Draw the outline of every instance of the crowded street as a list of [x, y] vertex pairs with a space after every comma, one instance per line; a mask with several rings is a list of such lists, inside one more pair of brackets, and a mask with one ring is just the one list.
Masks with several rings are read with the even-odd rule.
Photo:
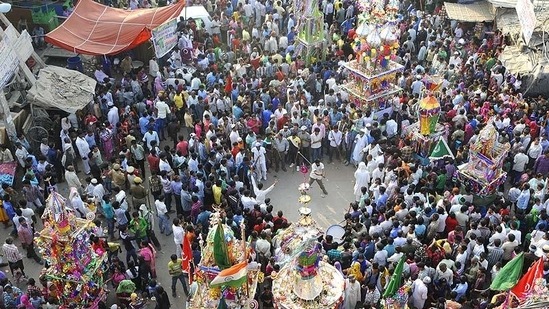
[[0, 309], [229, 309], [424, 309], [549, 308], [549, 106], [544, 81], [546, 54], [544, 11], [536, 0], [462, 2], [374, 0], [111, 1], [69, 0], [46, 5], [37, 11], [32, 4], [0, 3], [0, 216]]

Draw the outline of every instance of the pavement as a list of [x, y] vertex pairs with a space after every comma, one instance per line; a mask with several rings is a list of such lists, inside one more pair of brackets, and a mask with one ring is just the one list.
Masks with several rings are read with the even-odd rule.
[[[322, 229], [326, 230], [329, 226], [343, 222], [344, 213], [349, 209], [349, 203], [354, 201], [353, 188], [354, 176], [353, 178], [354, 169], [353, 165], [345, 166], [337, 161], [332, 164], [325, 163], [326, 178], [324, 184], [328, 192], [327, 196], [321, 198], [321, 191], [317, 183], [313, 183], [308, 193], [312, 199], [308, 205], [311, 209], [313, 217]], [[301, 206], [298, 202], [299, 193], [298, 188], [299, 184], [308, 181], [308, 176], [296, 171], [295, 167], [291, 168], [288, 167], [286, 172], [269, 172], [267, 176], [268, 180], [263, 182], [266, 187], [270, 186], [275, 180], [279, 180], [272, 192], [266, 196], [271, 198], [271, 203], [274, 207], [274, 213], [279, 210], [283, 210], [284, 216], [291, 222], [296, 222], [299, 218], [298, 208]], [[158, 277], [157, 281], [164, 287], [170, 296], [172, 308], [181, 309], [185, 308], [185, 297], [180, 283], [178, 283], [177, 290], [178, 297], [174, 299], [171, 295], [171, 278], [168, 272], [167, 267], [171, 254], [175, 253], [175, 244], [172, 236], [161, 235], [157, 224], [155, 230], [163, 250], [158, 252], [156, 264]], [[38, 283], [38, 276], [43, 267], [33, 260], [24, 258], [25, 271], [30, 278], [34, 278]], [[58, 184], [60, 193], [67, 198], [69, 192], [65, 183]], [[107, 300], [110, 305], [115, 302], [114, 292], [110, 286], [111, 292]], [[4, 229], [0, 240], [2, 244], [9, 233], [10, 229]], [[6, 267], [2, 269], [11, 279], [10, 270]], [[43, 227], [40, 221], [36, 226], [38, 232]], [[119, 256], [124, 262], [126, 252], [124, 251]], [[86, 177], [80, 172], [81, 181]], [[16, 239], [16, 244], [20, 246], [20, 242]]]

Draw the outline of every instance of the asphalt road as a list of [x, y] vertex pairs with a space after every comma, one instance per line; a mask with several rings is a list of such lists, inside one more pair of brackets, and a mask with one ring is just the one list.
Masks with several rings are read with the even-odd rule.
[[[327, 196], [321, 198], [321, 191], [317, 184], [313, 183], [308, 193], [312, 199], [308, 205], [312, 210], [312, 216], [324, 230], [330, 226], [342, 222], [344, 214], [349, 209], [349, 203], [354, 200], [353, 189], [353, 178], [354, 166], [345, 166], [338, 161], [333, 164], [325, 163], [326, 177], [324, 184], [328, 192]], [[266, 188], [278, 179], [278, 183], [269, 195], [275, 211], [282, 210], [285, 217], [293, 223], [299, 218], [298, 210], [301, 205], [298, 202], [299, 193], [298, 188], [299, 184], [308, 181], [308, 175], [303, 175], [294, 168], [287, 167], [287, 172], [268, 172], [268, 180], [263, 182]], [[162, 251], [159, 252], [156, 263], [158, 277], [157, 281], [164, 287], [170, 296], [172, 308], [181, 309], [185, 308], [185, 297], [180, 284], [177, 285], [178, 296], [176, 300], [171, 297], [171, 278], [168, 273], [167, 266], [171, 254], [175, 253], [175, 246], [172, 236], [160, 235], [158, 226], [155, 226], [159, 240], [162, 245]], [[25, 270], [28, 276], [37, 280], [42, 267], [32, 259], [24, 258]], [[64, 183], [59, 185], [59, 191], [63, 196], [68, 197], [68, 189]], [[0, 240], [2, 244], [10, 230], [4, 229]], [[115, 300], [114, 291], [109, 294], [108, 303], [112, 304]], [[118, 255], [125, 261], [125, 251]], [[40, 231], [42, 224], [38, 223], [36, 228]], [[9, 274], [9, 270], [6, 266], [2, 270]], [[83, 182], [84, 175], [80, 175]], [[21, 245], [17, 239], [16, 244]]]

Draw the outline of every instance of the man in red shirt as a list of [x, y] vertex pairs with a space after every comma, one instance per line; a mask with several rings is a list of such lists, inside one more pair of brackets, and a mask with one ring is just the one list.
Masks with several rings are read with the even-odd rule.
[[147, 157], [147, 161], [148, 161], [151, 173], [156, 172], [154, 173], [159, 173], [159, 167], [160, 159], [157, 155], [156, 152], [157, 151], [153, 149]]
[[183, 156], [187, 156], [188, 154], [188, 143], [185, 139], [184, 141], [184, 136], [180, 135], [178, 139], [179, 139], [179, 141], [176, 146], [176, 151], [180, 153]]

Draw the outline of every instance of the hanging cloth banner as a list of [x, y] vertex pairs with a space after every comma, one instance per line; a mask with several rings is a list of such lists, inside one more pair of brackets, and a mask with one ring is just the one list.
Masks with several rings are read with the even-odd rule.
[[169, 52], [176, 46], [178, 42], [177, 29], [177, 19], [175, 18], [164, 23], [157, 27], [152, 30], [152, 36], [151, 40], [155, 49], [155, 54], [157, 58], [161, 58]]

